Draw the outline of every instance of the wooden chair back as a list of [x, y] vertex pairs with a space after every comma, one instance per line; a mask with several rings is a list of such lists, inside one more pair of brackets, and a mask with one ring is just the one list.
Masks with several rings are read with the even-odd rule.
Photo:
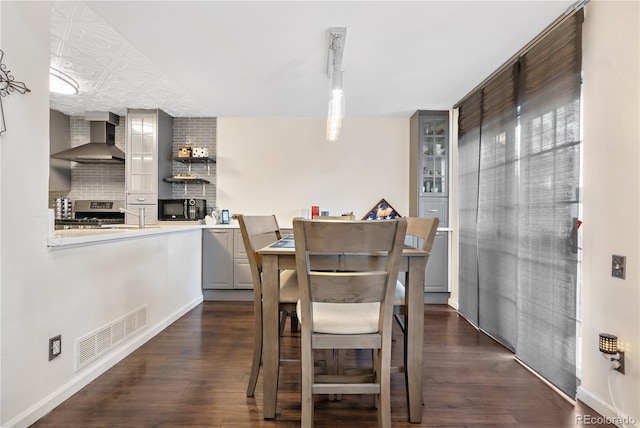
[[428, 218], [407, 217], [407, 225], [406, 236], [413, 236], [423, 241], [422, 250], [430, 253], [433, 246], [439, 223], [439, 217]]
[[[297, 268], [305, 267], [302, 271], [308, 273], [304, 277], [309, 293], [309, 302], [345, 303], [383, 302], [388, 288], [391, 288], [391, 296], [399, 267], [400, 254], [403, 248], [406, 225], [402, 222], [372, 221], [340, 221], [316, 219], [312, 221], [294, 221], [294, 234], [296, 241], [296, 250]], [[357, 272], [347, 271], [326, 272], [322, 269], [322, 260], [327, 257], [340, 257], [349, 254], [359, 254], [371, 258], [381, 258], [384, 262], [384, 269]]]
[[[430, 254], [434, 243], [439, 223], [439, 217], [426, 218], [406, 217], [407, 223], [406, 237], [416, 237], [418, 241], [422, 241], [421, 249]], [[396, 297], [395, 318], [404, 334], [405, 330], [406, 319], [402, 319], [401, 315], [406, 315], [405, 302], [405, 291], [404, 284], [398, 280], [396, 287]], [[427, 255], [427, 263], [429, 257]]]
[[238, 213], [237, 217], [249, 263], [254, 287], [254, 296], [258, 296], [254, 299], [261, 302], [262, 284], [261, 278], [262, 266], [262, 260], [261, 255], [256, 252], [266, 246], [281, 239], [281, 233], [275, 215], [255, 215], [249, 216]]

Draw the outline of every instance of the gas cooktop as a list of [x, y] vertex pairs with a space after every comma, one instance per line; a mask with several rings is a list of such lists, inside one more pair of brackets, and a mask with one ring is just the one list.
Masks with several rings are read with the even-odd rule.
[[124, 224], [125, 218], [124, 213], [119, 210], [125, 207], [125, 200], [78, 200], [73, 203], [74, 211], [74, 218], [68, 219], [55, 219], [56, 228], [100, 228], [105, 225]]

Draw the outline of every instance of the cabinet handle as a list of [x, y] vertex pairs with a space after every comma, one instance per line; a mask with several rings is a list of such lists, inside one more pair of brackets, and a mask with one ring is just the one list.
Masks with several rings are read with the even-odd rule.
[[139, 202], [144, 202], [146, 199], [147, 198], [143, 198], [139, 197], [135, 199]]
[[428, 209], [425, 211], [430, 212], [438, 212], [438, 210], [434, 209]]
[[225, 233], [225, 234], [229, 231], [222, 229], [209, 229], [214, 233]]

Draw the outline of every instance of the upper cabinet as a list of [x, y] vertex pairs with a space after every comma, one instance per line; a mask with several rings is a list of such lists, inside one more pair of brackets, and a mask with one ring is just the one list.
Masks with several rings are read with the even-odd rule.
[[410, 215], [421, 217], [440, 217], [440, 226], [444, 227], [448, 226], [448, 201], [450, 180], [449, 163], [450, 144], [449, 125], [449, 111], [425, 111], [419, 110], [410, 119], [410, 149], [411, 153], [410, 162]]
[[[150, 224], [157, 222], [157, 199], [171, 199], [171, 186], [161, 178], [171, 175], [172, 171], [171, 156], [173, 124], [173, 118], [160, 109], [127, 109], [127, 127], [125, 172], [127, 209], [137, 213], [139, 208], [145, 208], [146, 222]], [[127, 213], [126, 224], [136, 224], [139, 220]]]
[[[55, 110], [50, 110], [49, 137], [50, 135], [50, 153], [56, 153], [71, 148], [70, 117], [67, 115]], [[50, 158], [49, 191], [61, 191], [66, 192], [71, 190], [71, 161], [52, 158]]]

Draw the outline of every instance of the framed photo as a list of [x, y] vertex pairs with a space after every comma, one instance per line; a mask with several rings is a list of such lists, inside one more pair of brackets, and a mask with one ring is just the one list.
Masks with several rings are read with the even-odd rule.
[[367, 214], [361, 220], [378, 220], [393, 219], [401, 217], [401, 215], [383, 198], [371, 208]]

